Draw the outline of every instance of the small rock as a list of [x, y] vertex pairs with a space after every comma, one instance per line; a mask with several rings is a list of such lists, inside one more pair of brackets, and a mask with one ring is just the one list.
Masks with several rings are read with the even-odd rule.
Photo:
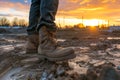
[[57, 71], [57, 75], [61, 75], [65, 73], [65, 69], [60, 65], [59, 67], [58, 65]]
[[75, 68], [77, 64], [73, 62], [69, 62], [69, 66], [72, 70], [73, 69]]
[[48, 76], [48, 78], [49, 80], [53, 80], [54, 76], [52, 73]]
[[116, 69], [120, 70], [120, 65], [116, 67], [118, 68]]
[[79, 64], [73, 63], [74, 62], [69, 62], [69, 65], [72, 70], [73, 68], [72, 72], [76, 72], [78, 74], [82, 74], [86, 73], [87, 69], [88, 68], [82, 67], [80, 67]]
[[94, 67], [96, 67], [104, 65], [106, 62], [105, 61], [101, 61], [99, 62], [95, 64], [94, 63]]
[[104, 67], [103, 67], [99, 77], [98, 76], [98, 80], [120, 80], [120, 77], [118, 73], [114, 68], [115, 67], [110, 66], [106, 66]]
[[40, 80], [49, 80], [47, 78], [48, 74], [45, 70], [42, 74], [42, 75]]

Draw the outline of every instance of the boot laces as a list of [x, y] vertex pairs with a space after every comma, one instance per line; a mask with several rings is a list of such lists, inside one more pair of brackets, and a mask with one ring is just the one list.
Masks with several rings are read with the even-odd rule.
[[51, 42], [52, 45], [53, 43], [56, 50], [57, 47], [61, 47], [60, 46], [57, 41], [57, 38], [55, 32], [52, 32], [48, 31], [48, 37]]

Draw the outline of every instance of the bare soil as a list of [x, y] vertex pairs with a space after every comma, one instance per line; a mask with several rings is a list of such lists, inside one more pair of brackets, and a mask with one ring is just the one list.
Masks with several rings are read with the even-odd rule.
[[[7, 80], [54, 80], [99, 80], [101, 72], [104, 66], [108, 65], [113, 67], [119, 75], [120, 65], [120, 32], [113, 32], [113, 33], [98, 31], [99, 30], [94, 31], [81, 29], [70, 29], [58, 30], [57, 35], [58, 40], [58, 44], [62, 46], [63, 47], [73, 47], [77, 56], [77, 57], [71, 60], [60, 62], [51, 62], [47, 60], [41, 60], [37, 57], [30, 55], [32, 56], [24, 56], [25, 54], [25, 44], [27, 39], [27, 35], [25, 31], [25, 28], [20, 28], [18, 32], [16, 30], [18, 29], [14, 29], [6, 30], [2, 31], [0, 35], [0, 80], [4, 80], [8, 73], [9, 73], [9, 78], [11, 79], [6, 79]], [[9, 71], [13, 70], [17, 68], [21, 68], [19, 72], [15, 72], [13, 73]]]

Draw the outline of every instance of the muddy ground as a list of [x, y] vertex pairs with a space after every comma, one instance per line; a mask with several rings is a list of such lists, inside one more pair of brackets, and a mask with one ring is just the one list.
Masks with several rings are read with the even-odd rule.
[[99, 77], [102, 70], [102, 67], [106, 65], [109, 65], [113, 67], [119, 74], [120, 66], [120, 32], [112, 32], [112, 33], [95, 30], [75, 29], [70, 29], [58, 30], [57, 35], [58, 40], [58, 44], [64, 47], [70, 47], [74, 48], [77, 57], [71, 60], [66, 61], [62, 62], [51, 62], [47, 60], [40, 60], [38, 57], [34, 56], [26, 56], [25, 51], [25, 45], [27, 38], [26, 30], [25, 28], [9, 29], [3, 29], [3, 27], [0, 31], [0, 80], [98, 80]]

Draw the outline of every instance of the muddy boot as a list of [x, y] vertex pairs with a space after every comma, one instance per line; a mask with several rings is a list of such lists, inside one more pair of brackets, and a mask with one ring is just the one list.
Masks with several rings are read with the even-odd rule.
[[105, 66], [102, 70], [101, 72], [98, 80], [120, 80], [120, 76], [119, 76], [117, 71], [111, 66]]
[[39, 36], [37, 35], [28, 35], [28, 38], [26, 46], [26, 52], [27, 54], [31, 54], [38, 53], [38, 49], [39, 41]]
[[58, 47], [57, 42], [55, 37], [56, 33], [57, 32], [47, 30], [47, 29], [44, 25], [39, 31], [39, 36], [41, 40], [39, 41], [40, 43], [38, 50], [38, 52], [42, 58], [49, 59], [47, 60], [54, 61], [61, 61], [71, 59], [76, 57], [75, 53], [74, 55], [74, 50], [71, 48], [66, 48]]

